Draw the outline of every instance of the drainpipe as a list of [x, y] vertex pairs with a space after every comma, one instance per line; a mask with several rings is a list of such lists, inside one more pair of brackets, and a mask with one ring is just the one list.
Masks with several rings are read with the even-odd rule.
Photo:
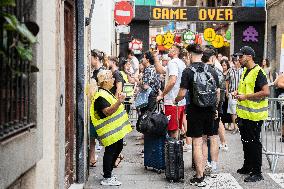
[[264, 42], [265, 40], [264, 47], [264, 51], [263, 55], [264, 53], [264, 58], [267, 58], [267, 54], [268, 42], [268, 16], [267, 5], [267, 1], [265, 1], [265, 16], [266, 14], [265, 23], [265, 37]]
[[85, 157], [84, 148], [84, 81], [84, 31], [85, 27], [84, 6], [84, 0], [76, 0], [76, 156], [76, 183], [84, 183], [85, 179], [84, 161]]

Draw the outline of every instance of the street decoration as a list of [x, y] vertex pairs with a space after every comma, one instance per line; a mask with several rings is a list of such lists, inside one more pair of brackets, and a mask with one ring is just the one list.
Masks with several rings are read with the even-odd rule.
[[183, 41], [187, 44], [193, 44], [195, 39], [195, 33], [191, 31], [188, 31], [184, 33], [183, 36]]
[[230, 46], [230, 42], [226, 41], [225, 40], [224, 45], [225, 47], [229, 47]]
[[180, 35], [175, 35], [175, 43], [181, 44], [180, 43], [182, 42], [182, 36]]
[[223, 36], [219, 35], [216, 35], [213, 41], [212, 40], [212, 45], [216, 48], [220, 48], [224, 46], [224, 40]]
[[249, 26], [244, 32], [243, 30], [243, 41], [246, 42], [258, 42], [258, 37], [259, 35], [257, 31], [253, 26]]
[[223, 36], [219, 35], [216, 35], [213, 41], [212, 40], [212, 45], [216, 48], [220, 48], [224, 46], [224, 40]]
[[120, 1], [115, 4], [114, 13], [114, 18], [117, 24], [122, 25], [128, 25], [131, 21], [133, 18], [133, 8], [131, 4], [129, 2], [125, 1]]
[[232, 30], [228, 29], [225, 34], [225, 39], [227, 40], [231, 40], [231, 31]]
[[195, 37], [195, 43], [198, 44], [202, 45], [202, 38], [200, 34], [196, 34]]
[[136, 54], [140, 54], [142, 53], [143, 43], [142, 41], [137, 39], [133, 39], [129, 44], [129, 49], [133, 51], [135, 55]]
[[155, 41], [157, 45], [159, 50], [163, 50], [170, 49], [175, 42], [175, 35], [173, 33], [169, 32], [167, 32], [167, 33], [163, 35], [161, 34], [156, 35]]
[[175, 38], [174, 34], [170, 33], [172, 32], [168, 32], [164, 35], [164, 39], [163, 44], [166, 49], [170, 49], [174, 43], [174, 38]]
[[215, 30], [212, 28], [206, 28], [204, 31], [204, 40], [208, 42], [210, 42], [214, 41], [216, 34]]
[[156, 37], [155, 42], [156, 40], [157, 45], [161, 46], [162, 45], [163, 45], [164, 38], [162, 34], [158, 34]]

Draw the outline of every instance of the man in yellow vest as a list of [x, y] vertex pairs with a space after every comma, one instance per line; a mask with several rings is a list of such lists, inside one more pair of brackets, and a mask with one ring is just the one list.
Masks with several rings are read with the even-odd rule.
[[118, 181], [116, 177], [112, 175], [112, 171], [116, 161], [123, 148], [123, 138], [132, 130], [131, 125], [129, 121], [128, 116], [124, 108], [123, 102], [125, 98], [125, 94], [119, 93], [117, 98], [109, 91], [113, 86], [114, 81], [111, 70], [104, 70], [98, 73], [98, 80], [99, 90], [95, 94], [92, 99], [90, 110], [90, 114], [93, 125], [97, 131], [98, 137], [101, 142], [105, 148], [103, 160], [103, 166], [104, 178], [101, 182], [102, 185], [115, 186], [121, 185], [121, 182]]
[[243, 46], [237, 54], [239, 56], [241, 65], [244, 69], [239, 84], [238, 91], [234, 92], [233, 96], [238, 100], [237, 109], [238, 122], [242, 142], [243, 146], [244, 156], [244, 162], [243, 167], [237, 170], [237, 173], [242, 174], [251, 174], [243, 180], [246, 182], [254, 182], [259, 181], [264, 179], [261, 173], [262, 157], [262, 145], [260, 139], [261, 126], [262, 126], [264, 120], [266, 120], [268, 116], [268, 102], [266, 98], [270, 94], [265, 72], [259, 65], [254, 62], [255, 52], [252, 48], [248, 46]]

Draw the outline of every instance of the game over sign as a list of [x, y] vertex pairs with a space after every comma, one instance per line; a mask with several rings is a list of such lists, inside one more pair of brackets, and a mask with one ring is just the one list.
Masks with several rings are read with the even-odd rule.
[[[254, 21], [252, 22], [261, 21], [265, 21], [265, 11], [263, 7], [172, 7], [150, 6], [135, 6], [135, 20], [171, 20], [186, 21], [209, 22], [231, 22], [238, 21], [242, 22], [247, 21]], [[255, 14], [250, 14], [253, 12]]]

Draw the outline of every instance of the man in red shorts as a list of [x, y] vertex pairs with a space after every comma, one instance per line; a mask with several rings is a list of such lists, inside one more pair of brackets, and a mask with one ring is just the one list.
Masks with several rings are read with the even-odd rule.
[[[179, 122], [179, 126], [181, 127], [182, 125], [185, 108], [186, 101], [183, 98], [178, 104], [178, 116], [176, 106], [173, 102], [177, 95], [180, 87], [182, 73], [186, 66], [184, 62], [180, 59], [178, 58], [180, 51], [178, 47], [174, 46], [172, 46], [169, 52], [169, 56], [173, 58], [170, 60], [167, 66], [163, 69], [166, 75], [165, 79], [166, 81], [165, 87], [161, 95], [158, 96], [157, 99], [158, 100], [164, 99], [165, 110], [165, 114], [167, 115], [169, 120], [168, 129], [170, 136], [176, 138], [178, 137], [178, 128], [177, 119]], [[156, 64], [158, 64], [157, 61]]]

